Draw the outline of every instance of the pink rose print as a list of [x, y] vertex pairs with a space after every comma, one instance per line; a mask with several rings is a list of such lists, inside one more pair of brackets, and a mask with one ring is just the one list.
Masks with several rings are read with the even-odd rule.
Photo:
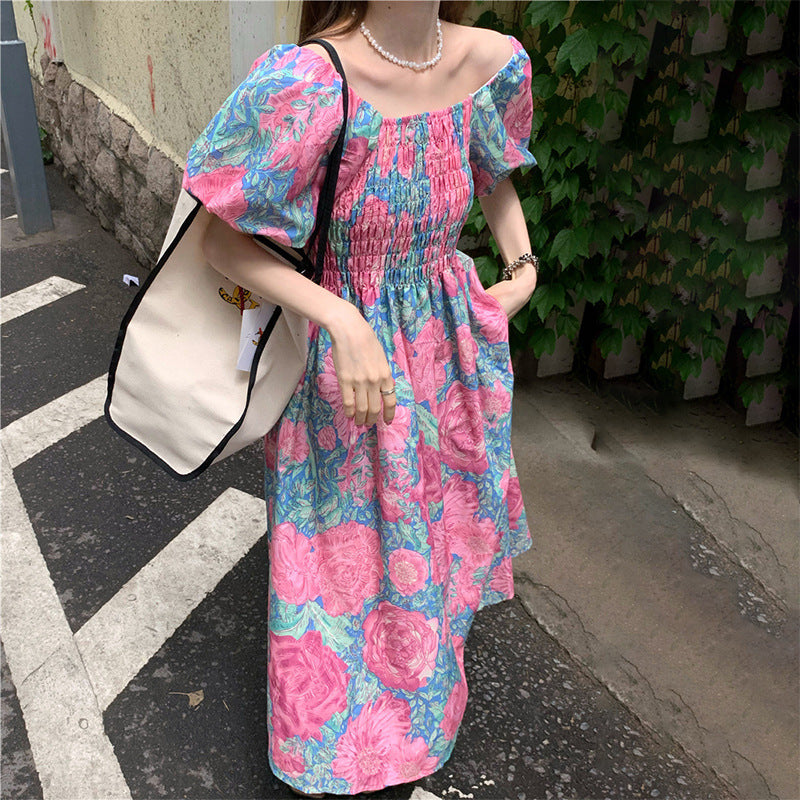
[[509, 481], [507, 496], [509, 520], [511, 530], [519, 530], [519, 521], [523, 513], [524, 507], [520, 484], [518, 477], [514, 476]]
[[475, 566], [467, 561], [463, 561], [451, 579], [453, 587], [448, 608], [449, 612], [458, 615], [465, 609], [470, 608], [474, 613], [478, 609], [482, 595], [482, 582], [475, 583]]
[[[494, 303], [490, 298], [490, 295], [486, 294], [479, 301], [484, 307], [480, 314], [485, 315], [486, 319], [480, 322], [480, 334], [491, 344], [496, 344], [504, 342], [508, 339], [508, 330], [509, 320], [502, 308]], [[486, 291], [482, 289], [478, 291]]]
[[481, 386], [478, 390], [480, 397], [480, 401], [484, 408], [485, 412], [488, 417], [493, 419], [507, 413], [511, 410], [511, 395], [498, 379], [496, 380], [492, 387]]
[[423, 326], [413, 343], [414, 358], [410, 361], [409, 366], [411, 381], [415, 391], [415, 398], [420, 402], [426, 401], [435, 402], [438, 387], [443, 385], [445, 380], [445, 365], [450, 359], [452, 355], [452, 343], [446, 338], [443, 321], [431, 316]]
[[346, 613], [360, 614], [365, 600], [377, 594], [384, 574], [379, 535], [376, 530], [352, 521], [348, 521], [311, 538], [316, 552], [320, 590], [324, 609], [329, 615], [336, 616]]
[[270, 581], [279, 599], [285, 602], [300, 605], [319, 596], [316, 565], [312, 557], [310, 540], [298, 532], [293, 524], [288, 522], [277, 525], [272, 534], [270, 541]]
[[359, 275], [354, 281], [357, 294], [363, 306], [368, 307], [374, 306], [381, 293], [381, 274], [376, 272], [375, 274], [365, 275]]
[[328, 403], [333, 409], [333, 423], [336, 431], [341, 441], [349, 443], [351, 439], [351, 434], [355, 426], [353, 421], [344, 414], [341, 391], [333, 362], [332, 350], [328, 348], [323, 361], [324, 365], [323, 369], [317, 376], [318, 391], [321, 399]]
[[479, 508], [478, 490], [477, 485], [457, 475], [451, 475], [443, 487], [443, 518], [444, 527], [450, 541], [455, 542], [471, 527]]
[[501, 561], [493, 571], [493, 576], [490, 584], [490, 588], [495, 591], [499, 592], [509, 599], [514, 597], [514, 587], [512, 563], [510, 557], [505, 557]]
[[305, 764], [301, 749], [296, 743], [281, 741], [276, 741], [271, 738], [270, 743], [272, 757], [276, 767], [291, 777], [299, 777], [305, 770]]
[[431, 577], [433, 582], [438, 585], [442, 585], [448, 574], [451, 561], [451, 556], [448, 544], [447, 535], [441, 520], [429, 520], [427, 542], [431, 551]]
[[469, 375], [474, 374], [476, 370], [476, 360], [478, 353], [478, 348], [469, 325], [463, 324], [456, 327], [456, 335], [459, 360], [462, 370]]
[[242, 180], [248, 168], [229, 165], [218, 167], [208, 172], [202, 172], [190, 177], [187, 170], [183, 175], [182, 187], [201, 200], [210, 212], [214, 213], [233, 227], [238, 228], [235, 221], [248, 211], [248, 203], [244, 196], [242, 188]]
[[[533, 112], [531, 88], [531, 66], [527, 64], [525, 70], [523, 82], [507, 104], [503, 120], [508, 135], [519, 142], [525, 143], [530, 138]], [[520, 163], [518, 157], [508, 162], [511, 166]]]
[[289, 419], [284, 419], [281, 425], [278, 440], [278, 451], [283, 458], [290, 462], [302, 462], [306, 460], [309, 454], [309, 445], [307, 436], [306, 423], [302, 421], [294, 423]]
[[408, 476], [399, 477], [382, 485], [378, 492], [378, 497], [383, 518], [389, 522], [398, 522], [406, 516], [408, 505], [413, 502], [410, 492]]
[[455, 297], [458, 295], [461, 288], [461, 282], [455, 270], [445, 270], [441, 273], [442, 277], [443, 288], [446, 295], [450, 297]]
[[392, 339], [394, 347], [394, 352], [393, 359], [395, 363], [401, 371], [407, 374], [409, 373], [409, 356], [413, 354], [414, 348], [413, 344], [405, 335], [402, 330], [398, 330], [393, 335]]
[[484, 437], [484, 418], [478, 395], [458, 381], [454, 381], [448, 390], [441, 411], [439, 426], [442, 444], [441, 453], [443, 461], [451, 468], [481, 474], [488, 469]]
[[336, 445], [336, 432], [332, 426], [328, 425], [321, 429], [317, 437], [320, 447], [327, 450], [333, 450]]
[[344, 198], [346, 192], [348, 198], [356, 198], [363, 193], [370, 171], [362, 168], [367, 160], [369, 152], [369, 140], [363, 136], [355, 136], [351, 134], [348, 138], [342, 156], [337, 184], [337, 195]]
[[305, 741], [312, 738], [321, 740], [321, 728], [334, 714], [344, 711], [347, 706], [346, 688], [349, 680], [345, 662], [330, 648], [323, 644], [321, 632], [311, 630], [296, 639], [289, 635], [278, 636], [270, 632], [268, 660], [268, 676], [273, 712], [273, 734], [279, 739], [287, 739], [296, 736]]
[[[285, 195], [286, 201], [291, 201], [313, 183], [317, 195], [321, 185], [315, 160], [308, 157], [308, 153], [323, 153], [333, 133], [339, 127], [342, 113], [340, 100], [330, 105], [317, 104], [301, 95], [296, 85], [277, 85], [275, 92], [270, 95], [271, 110], [260, 113], [259, 128], [270, 136], [269, 157], [270, 165], [289, 173], [293, 173], [293, 183]], [[303, 147], [297, 147], [298, 137], [302, 139]]]
[[437, 449], [425, 443], [424, 436], [420, 433], [418, 439], [417, 449], [424, 489], [425, 496], [431, 503], [441, 498], [441, 463]]
[[438, 650], [438, 620], [428, 619], [420, 612], [405, 610], [383, 600], [367, 617], [363, 626], [366, 643], [363, 649], [363, 656], [366, 664], [387, 687], [413, 691], [426, 684], [434, 669]]
[[395, 416], [390, 424], [385, 423], [382, 414], [378, 416], [377, 427], [378, 444], [381, 450], [396, 453], [404, 452], [408, 443], [408, 434], [411, 417], [409, 410], [406, 406], [398, 404], [395, 410]]
[[428, 567], [425, 559], [418, 552], [404, 548], [393, 551], [389, 557], [389, 573], [391, 581], [400, 593], [407, 596], [415, 593], [424, 587], [428, 576]]
[[393, 754], [392, 763], [393, 782], [401, 783], [410, 782], [429, 774], [436, 768], [438, 758], [429, 755], [429, 748], [423, 737], [412, 738], [409, 734], [402, 742], [399, 747]]
[[473, 569], [490, 563], [496, 551], [500, 534], [493, 522], [487, 519], [478, 519], [479, 507], [478, 491], [476, 485], [457, 476], [451, 476], [444, 487], [444, 506], [442, 518], [449, 552], [457, 555]]
[[374, 194], [368, 194], [364, 200], [361, 213], [364, 219], [363, 224], [376, 230], [383, 231], [392, 229], [394, 221], [393, 216], [390, 212], [388, 201], [381, 198]]
[[383, 788], [391, 780], [393, 759], [400, 750], [405, 737], [411, 730], [409, 702], [395, 697], [387, 690], [375, 702], [365, 705], [358, 716], [350, 722], [345, 732], [338, 741], [335, 758], [332, 763], [333, 774], [348, 781], [352, 793]]
[[444, 709], [444, 716], [440, 726], [446, 738], [451, 739], [456, 735], [466, 707], [468, 692], [463, 664], [463, 637], [453, 637], [454, 652], [461, 674], [461, 680], [455, 684]]
[[460, 556], [464, 562], [470, 566], [473, 570], [479, 567], [486, 566], [492, 561], [497, 550], [500, 537], [500, 533], [492, 521], [487, 519], [476, 520], [463, 530], [460, 536], [451, 538], [450, 546], [452, 552]]

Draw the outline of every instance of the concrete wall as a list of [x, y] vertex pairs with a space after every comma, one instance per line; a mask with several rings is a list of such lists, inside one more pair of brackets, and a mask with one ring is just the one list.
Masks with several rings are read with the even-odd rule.
[[31, 72], [35, 80], [44, 78], [40, 57], [45, 51], [54, 60], [65, 63], [72, 79], [93, 92], [111, 113], [130, 124], [144, 141], [178, 163], [182, 163], [190, 145], [235, 86], [243, 79], [254, 59], [276, 42], [295, 38], [300, 4], [284, 0], [274, 2], [183, 0], [179, 2], [156, 2], [152, 0], [55, 2], [33, 0], [33, 21], [22, 0], [13, 1], [19, 36], [26, 42]]

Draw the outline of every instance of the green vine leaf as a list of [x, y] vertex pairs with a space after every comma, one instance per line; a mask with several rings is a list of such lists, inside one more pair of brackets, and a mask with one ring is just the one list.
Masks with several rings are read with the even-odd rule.
[[779, 20], [783, 20], [786, 16], [790, 7], [791, 0], [765, 0], [764, 7], [767, 14], [774, 14], [778, 16]]
[[611, 352], [618, 354], [622, 351], [623, 337], [622, 331], [615, 327], [607, 327], [599, 333], [596, 340], [602, 357], [606, 359]]
[[533, 77], [531, 84], [532, 95], [535, 98], [539, 97], [543, 99], [548, 99], [556, 93], [558, 86], [558, 79], [555, 75], [541, 74]]
[[527, 220], [534, 223], [539, 223], [543, 212], [545, 197], [540, 195], [525, 197], [521, 202], [524, 214]]
[[599, 129], [603, 124], [605, 117], [605, 110], [604, 105], [593, 96], [583, 99], [578, 105], [576, 115], [576, 122], [583, 119], [592, 128]]
[[484, 286], [490, 286], [497, 282], [499, 272], [499, 268], [496, 259], [488, 256], [478, 256], [474, 261], [479, 278]]
[[789, 325], [789, 321], [781, 314], [768, 314], [765, 319], [764, 328], [765, 334], [769, 336], [774, 336], [782, 341], [787, 334]]
[[763, 353], [765, 342], [764, 332], [760, 329], [750, 328], [741, 333], [738, 340], [738, 344], [745, 358], [749, 358], [752, 355], [759, 355]]
[[574, 173], [570, 173], [566, 178], [554, 184], [550, 190], [551, 205], [553, 206], [566, 197], [573, 201], [576, 198], [580, 187], [579, 177]]
[[766, 13], [763, 7], [752, 4], [748, 4], [744, 9], [740, 18], [740, 25], [743, 33], [747, 36], [754, 32], [762, 33], [766, 19]]
[[566, 298], [564, 286], [558, 283], [551, 282], [546, 284], [536, 287], [530, 302], [531, 308], [535, 309], [541, 321], [544, 322], [552, 309], [556, 308], [560, 310], [564, 309], [566, 302]]
[[711, 358], [717, 364], [721, 364], [726, 355], [726, 344], [724, 340], [717, 336], [713, 335], [703, 336], [701, 348], [701, 351], [704, 358]]
[[747, 378], [740, 386], [737, 391], [743, 402], [744, 407], [748, 409], [750, 405], [763, 402], [766, 385], [763, 381], [754, 381]]
[[548, 2], [533, 2], [529, 3], [525, 13], [527, 24], [532, 27], [537, 27], [545, 24], [551, 31], [564, 20], [569, 11], [569, 2]]
[[536, 358], [541, 358], [545, 353], [552, 354], [555, 349], [557, 338], [556, 333], [552, 328], [541, 326], [534, 329], [529, 340], [529, 344]]
[[735, 0], [710, 0], [710, 9], [712, 14], [720, 14], [726, 23], [731, 17], [733, 13], [735, 5]]
[[686, 381], [691, 376], [699, 376], [702, 370], [702, 358], [696, 354], [693, 355], [679, 349], [673, 350], [672, 361], [672, 365], [678, 372], [682, 381]]
[[598, 49], [597, 41], [593, 33], [585, 28], [580, 28], [569, 35], [559, 49], [556, 58], [556, 70], [564, 73], [568, 63], [577, 77], [588, 65], [596, 60]]
[[569, 341], [574, 341], [577, 339], [580, 327], [580, 320], [575, 315], [568, 313], [561, 313], [556, 318], [555, 325], [555, 329], [557, 336], [566, 336]]

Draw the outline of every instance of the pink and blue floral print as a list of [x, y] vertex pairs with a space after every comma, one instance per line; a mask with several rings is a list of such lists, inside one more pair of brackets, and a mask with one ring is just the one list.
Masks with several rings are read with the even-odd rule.
[[[301, 791], [352, 794], [420, 778], [438, 769], [451, 754], [467, 700], [463, 647], [476, 610], [514, 595], [511, 559], [531, 546], [531, 539], [510, 442], [513, 378], [508, 345], [508, 320], [500, 304], [481, 287], [473, 261], [456, 247], [474, 197], [488, 194], [517, 167], [536, 164], [527, 148], [532, 120], [530, 60], [519, 41], [509, 36], [509, 60], [485, 85], [452, 107], [389, 119], [350, 89], [346, 140], [321, 285], [357, 306], [382, 342], [396, 381], [397, 412], [393, 423], [358, 426], [344, 414], [327, 331], [310, 321], [308, 364], [288, 406], [265, 441], [265, 490], [270, 548], [268, 675], [269, 761], [275, 775]], [[212, 211], [242, 233], [266, 235], [286, 245], [303, 246], [311, 235], [325, 165], [342, 123], [342, 83], [336, 70], [314, 51], [289, 44], [276, 46], [261, 56], [189, 151], [183, 186]]]

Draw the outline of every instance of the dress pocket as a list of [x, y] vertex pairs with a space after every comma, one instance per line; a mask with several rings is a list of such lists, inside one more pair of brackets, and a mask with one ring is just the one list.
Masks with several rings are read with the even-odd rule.
[[465, 272], [466, 286], [474, 319], [484, 336], [493, 344], [503, 340], [508, 343], [509, 333], [509, 319], [500, 302], [489, 293], [482, 285], [473, 260], [465, 254], [457, 251]]
[[480, 291], [489, 303], [493, 305], [497, 311], [504, 316], [507, 324], [509, 319], [501, 303], [490, 293], [486, 289], [478, 279], [477, 283], [480, 288]]
[[492, 340], [504, 339], [508, 342], [509, 332], [509, 319], [501, 303], [484, 288], [473, 266], [472, 279], [470, 283], [470, 291], [473, 308], [477, 313], [484, 332]]

